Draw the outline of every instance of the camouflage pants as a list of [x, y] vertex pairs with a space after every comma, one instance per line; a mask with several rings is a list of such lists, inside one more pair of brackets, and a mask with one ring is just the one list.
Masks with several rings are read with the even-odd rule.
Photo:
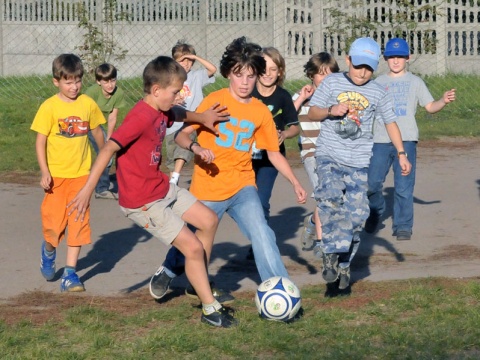
[[340, 253], [339, 263], [350, 263], [358, 248], [360, 241], [360, 233], [369, 214], [369, 210], [367, 194], [367, 178], [368, 168], [355, 168], [338, 164], [326, 157], [316, 157], [317, 173], [319, 181], [315, 191], [315, 196], [322, 225], [322, 245], [324, 253]]

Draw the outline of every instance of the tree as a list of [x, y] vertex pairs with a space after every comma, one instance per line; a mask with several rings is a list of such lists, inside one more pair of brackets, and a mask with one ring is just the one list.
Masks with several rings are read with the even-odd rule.
[[103, 5], [102, 14], [102, 18], [98, 25], [91, 21], [86, 5], [82, 2], [78, 3], [78, 14], [79, 22], [78, 27], [84, 29], [83, 43], [75, 48], [81, 52], [79, 54], [84, 64], [85, 70], [87, 75], [93, 75], [95, 68], [99, 65], [106, 62], [123, 60], [129, 51], [121, 48], [115, 40], [114, 35], [114, 22], [124, 20], [128, 21], [128, 14], [124, 12], [117, 12], [116, 7], [116, 0], [105, 0], [97, 2], [97, 6]]

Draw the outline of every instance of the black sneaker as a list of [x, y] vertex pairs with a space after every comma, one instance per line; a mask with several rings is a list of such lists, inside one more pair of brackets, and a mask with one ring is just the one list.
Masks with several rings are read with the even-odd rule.
[[334, 253], [323, 253], [322, 255], [323, 263], [323, 267], [322, 276], [327, 283], [331, 283], [336, 281], [338, 277], [338, 254]]
[[[230, 294], [222, 290], [216, 288], [215, 289], [213, 281], [210, 284], [213, 296], [220, 304], [224, 305], [233, 303], [236, 299]], [[194, 288], [189, 284], [186, 289], [185, 292], [186, 296], [187, 296], [193, 299], [199, 300], [199, 298]]]
[[161, 266], [155, 273], [151, 278], [149, 286], [150, 293], [153, 298], [157, 299], [161, 299], [165, 295], [169, 288], [170, 283], [174, 279], [167, 275], [163, 266]]
[[201, 321], [210, 325], [218, 327], [229, 328], [238, 325], [238, 320], [236, 319], [230, 314], [231, 310], [223, 307], [208, 315], [202, 312]]
[[398, 230], [396, 233], [397, 240], [399, 241], [410, 240], [411, 238], [411, 232], [406, 230]]
[[344, 289], [340, 289], [339, 286], [340, 279], [338, 279], [338, 280], [332, 283], [327, 283], [326, 286], [326, 290], [324, 294], [325, 298], [331, 298], [338, 297], [347, 296], [351, 295], [351, 285], [349, 285]]
[[377, 229], [378, 225], [380, 222], [380, 216], [375, 212], [371, 212], [369, 216], [366, 221], [364, 229], [366, 230], [364, 231], [371, 234], [374, 233]]

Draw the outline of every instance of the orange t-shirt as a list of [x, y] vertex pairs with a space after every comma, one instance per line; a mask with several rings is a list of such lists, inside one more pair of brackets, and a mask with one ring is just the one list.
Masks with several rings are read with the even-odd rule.
[[218, 123], [216, 127], [221, 135], [217, 137], [203, 126], [195, 124], [191, 125], [196, 129], [198, 141], [202, 147], [212, 150], [215, 156], [214, 162], [210, 164], [203, 163], [199, 158], [195, 156], [195, 163], [190, 190], [199, 200], [216, 201], [222, 201], [231, 197], [247, 185], [255, 186], [255, 175], [252, 168], [251, 153], [252, 144], [256, 141], [256, 147], [270, 151], [279, 151], [278, 139], [275, 124], [268, 108], [258, 100], [254, 98], [247, 104], [239, 102], [232, 97], [228, 89], [222, 89], [207, 96], [198, 107], [197, 112], [203, 112], [216, 103], [227, 107], [230, 117], [229, 121]]

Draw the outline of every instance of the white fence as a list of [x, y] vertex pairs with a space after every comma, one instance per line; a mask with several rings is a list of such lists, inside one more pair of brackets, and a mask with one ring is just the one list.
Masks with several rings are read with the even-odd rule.
[[[115, 63], [120, 70], [121, 77], [131, 77], [139, 75], [148, 61], [160, 54], [170, 54], [170, 50], [177, 40], [184, 39], [195, 46], [198, 54], [217, 64], [225, 46], [238, 36], [243, 36], [263, 46], [275, 46], [286, 58], [289, 79], [303, 77], [302, 67], [310, 55], [319, 51], [331, 51], [343, 63], [345, 40], [337, 36], [328, 36], [327, 29], [332, 23], [330, 8], [336, 9], [382, 23], [381, 27], [370, 33], [383, 47], [391, 36], [391, 25], [388, 16], [395, 4], [395, 0], [363, 0], [361, 7], [353, 6], [353, 1], [335, 0], [114, 0], [115, 13], [128, 14], [128, 20], [115, 20], [110, 30], [117, 47], [126, 51], [126, 58]], [[52, 59], [62, 52], [75, 52], [76, 47], [82, 44], [84, 29], [78, 27], [79, 17], [79, 3], [85, 7], [88, 19], [101, 29], [109, 25], [104, 22], [104, 0], [0, 0], [0, 77], [50, 73]], [[410, 69], [421, 74], [467, 73], [480, 74], [480, 7], [477, 1], [456, 0], [444, 1], [412, 0], [413, 4], [419, 9], [426, 5], [433, 7], [429, 10], [415, 12], [416, 29], [407, 39], [411, 45], [413, 61]], [[435, 39], [435, 47], [426, 49], [423, 45], [426, 38]]]

